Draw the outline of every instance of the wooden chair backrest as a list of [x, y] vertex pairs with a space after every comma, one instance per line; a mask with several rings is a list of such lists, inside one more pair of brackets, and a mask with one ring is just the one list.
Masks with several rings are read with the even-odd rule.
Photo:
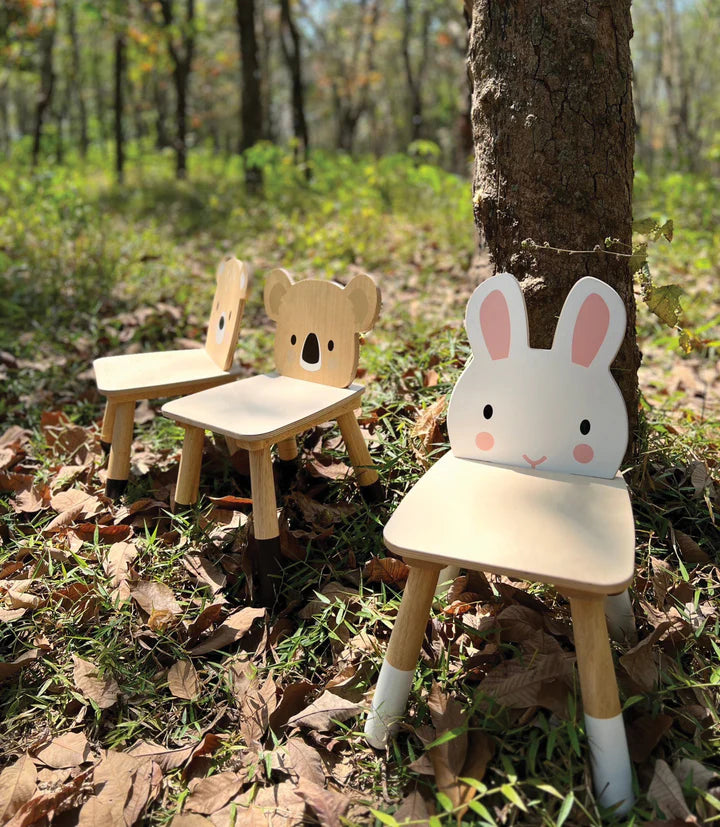
[[269, 317], [277, 322], [274, 353], [276, 369], [281, 375], [336, 387], [348, 387], [356, 376], [359, 353], [359, 333], [371, 330], [378, 317], [381, 302], [380, 291], [371, 277], [365, 274], [357, 274], [345, 287], [330, 281], [311, 279], [295, 282], [285, 270], [277, 269], [270, 273], [265, 283], [264, 296], [266, 311]]
[[486, 280], [477, 288], [468, 302], [465, 323], [473, 354], [452, 394], [448, 412], [448, 429], [452, 451], [456, 456], [536, 470], [609, 478], [615, 477], [627, 446], [628, 422], [624, 399], [609, 369], [626, 332], [625, 306], [617, 293], [602, 281], [588, 277], [580, 279], [569, 292], [558, 321], [551, 350], [529, 348], [527, 311], [521, 287], [513, 276], [505, 272]]
[[205, 349], [215, 363], [223, 370], [227, 370], [231, 367], [237, 343], [249, 285], [249, 270], [246, 264], [231, 256], [226, 256], [220, 264], [217, 271], [217, 284], [212, 307], [205, 344]]

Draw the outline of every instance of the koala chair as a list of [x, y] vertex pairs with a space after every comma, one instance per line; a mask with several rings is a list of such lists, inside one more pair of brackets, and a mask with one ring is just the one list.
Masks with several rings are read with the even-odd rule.
[[365, 274], [357, 275], [344, 287], [329, 281], [310, 279], [294, 283], [286, 271], [279, 269], [268, 275], [263, 296], [268, 317], [277, 322], [274, 350], [276, 373], [255, 376], [167, 403], [161, 412], [186, 427], [175, 498], [177, 505], [190, 505], [197, 502], [204, 430], [224, 435], [232, 444], [249, 452], [255, 545], [255, 571], [260, 584], [260, 600], [267, 605], [275, 601], [274, 582], [280, 571], [279, 527], [270, 448], [276, 443], [281, 460], [291, 460], [296, 453], [295, 436], [312, 426], [335, 418], [338, 423], [361, 491], [366, 500], [376, 502], [382, 497], [378, 476], [354, 414], [365, 388], [354, 383], [359, 353], [359, 334], [373, 328], [379, 312], [380, 294], [373, 280]]
[[180, 395], [216, 386], [234, 379], [237, 373], [232, 364], [245, 305], [249, 280], [249, 268], [236, 258], [228, 256], [220, 263], [217, 273], [217, 284], [204, 348], [120, 355], [96, 359], [93, 364], [98, 389], [107, 399], [101, 438], [103, 447], [109, 454], [106, 496], [119, 498], [126, 490], [129, 473], [135, 403], [140, 400]]
[[[467, 305], [466, 326], [473, 353], [453, 392], [447, 413], [451, 450], [425, 474], [400, 504], [383, 531], [386, 545], [405, 559], [410, 571], [364, 731], [371, 746], [383, 748], [403, 715], [439, 577], [446, 579], [452, 567], [458, 566], [552, 584], [569, 598], [596, 797], [601, 805], [625, 814], [633, 804], [632, 774], [605, 617], [608, 610], [614, 624], [631, 632], [626, 589], [633, 577], [635, 544], [633, 515], [625, 482], [617, 471], [627, 445], [628, 427], [624, 400], [608, 369], [625, 335], [626, 319], [623, 302], [609, 286], [596, 279], [583, 277], [570, 291], [559, 318], [552, 350], [530, 349], [524, 296], [514, 276], [502, 273], [481, 283]], [[605, 596], [620, 595], [607, 604]]]

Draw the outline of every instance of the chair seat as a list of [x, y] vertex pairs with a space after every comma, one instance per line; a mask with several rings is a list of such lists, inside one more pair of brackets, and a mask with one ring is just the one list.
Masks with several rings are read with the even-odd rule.
[[449, 452], [423, 476], [401, 503], [385, 527], [384, 538], [387, 547], [410, 561], [455, 565], [553, 584], [559, 588], [607, 594], [623, 591], [633, 578], [635, 537], [632, 510], [626, 486], [620, 475], [611, 480], [592, 477], [534, 471], [458, 458]]
[[96, 359], [93, 363], [98, 390], [105, 396], [124, 396], [137, 399], [147, 399], [173, 395], [184, 392], [191, 392], [200, 388], [227, 381], [237, 374], [239, 368], [234, 366], [228, 371], [222, 371], [203, 348], [129, 354]]
[[161, 412], [175, 421], [209, 430], [241, 441], [254, 442], [267, 442], [296, 433], [313, 424], [329, 419], [358, 407], [364, 387], [355, 383], [346, 388], [333, 387], [274, 374], [265, 374], [252, 377], [181, 398], [165, 404]]

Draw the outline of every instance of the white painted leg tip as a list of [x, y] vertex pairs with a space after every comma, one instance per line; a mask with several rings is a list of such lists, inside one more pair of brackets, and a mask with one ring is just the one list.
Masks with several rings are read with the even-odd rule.
[[618, 815], [625, 815], [631, 808], [634, 802], [634, 795], [632, 789], [632, 772], [623, 720], [621, 714], [609, 719], [599, 719], [585, 714], [586, 731], [590, 747], [595, 794], [598, 802], [604, 808], [613, 808]]

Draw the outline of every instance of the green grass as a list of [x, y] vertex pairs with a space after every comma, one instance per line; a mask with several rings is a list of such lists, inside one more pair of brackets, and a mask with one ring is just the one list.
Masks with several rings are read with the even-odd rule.
[[[82, 728], [94, 745], [125, 751], [141, 738], [176, 748], [197, 738], [227, 705], [213, 731], [224, 736], [204, 772], [233, 769], [266, 786], [273, 741], [267, 736], [255, 754], [244, 741], [228, 667], [245, 653], [282, 693], [304, 680], [321, 690], [348, 663], [356, 672], [337, 692], [355, 702], [373, 685], [400, 597], [399, 586], [368, 582], [362, 564], [383, 554], [382, 527], [397, 503], [423, 472], [423, 446], [413, 430], [418, 414], [450, 391], [469, 353], [461, 327], [463, 307], [473, 287], [466, 275], [475, 245], [468, 182], [406, 157], [350, 159], [316, 152], [310, 184], [294, 167], [287, 151], [262, 147], [265, 197], [245, 193], [241, 160], [194, 152], [188, 184], [171, 180], [171, 157], [137, 158], [122, 189], [100, 165], [34, 173], [16, 165], [0, 165], [0, 347], [20, 361], [0, 360], [6, 390], [0, 403], [0, 432], [14, 423], [32, 430], [26, 456], [15, 463], [38, 481], [52, 481], [59, 466], [73, 461], [64, 448], [49, 449], [41, 413], [61, 409], [93, 439], [103, 407], [87, 371], [94, 356], [122, 350], [168, 348], [180, 337], [201, 338], [217, 260], [230, 251], [254, 265], [257, 279], [241, 331], [240, 359], [252, 371], [270, 367], [272, 328], [262, 311], [262, 277], [276, 265], [297, 273], [344, 277], [360, 268], [378, 275], [385, 299], [381, 322], [363, 347], [361, 362], [368, 385], [363, 414], [375, 431], [371, 449], [388, 494], [384, 506], [368, 509], [350, 481], [317, 480], [302, 472], [293, 489], [325, 504], [336, 520], [329, 526], [307, 518], [292, 491], [284, 503], [294, 548], [308, 556], [286, 565], [282, 599], [287, 608], [269, 621], [270, 648], [257, 629], [224, 650], [193, 658], [204, 688], [196, 702], [174, 698], [167, 686], [167, 668], [188, 656], [187, 628], [214, 597], [189, 576], [181, 561], [190, 553], [203, 555], [226, 573], [226, 613], [244, 606], [244, 575], [237, 562], [246, 545], [244, 526], [224, 532], [206, 497], [191, 514], [174, 516], [158, 506], [132, 522], [136, 577], [166, 583], [182, 606], [178, 623], [152, 629], [134, 601], [114, 605], [110, 578], [102, 565], [110, 544], [90, 539], [71, 549], [45, 532], [56, 511], [15, 514], [11, 492], [0, 495], [0, 566], [19, 560], [25, 568], [2, 576], [35, 578], [30, 590], [41, 605], [0, 626], [0, 649], [6, 661], [35, 648], [39, 657], [0, 687], [5, 764], [42, 736]], [[720, 771], [720, 628], [717, 569], [718, 447], [711, 408], [704, 418], [647, 383], [642, 454], [627, 475], [633, 491], [638, 543], [635, 606], [641, 638], [659, 622], [653, 611], [673, 616], [677, 627], [653, 650], [661, 666], [658, 686], [641, 694], [618, 664], [627, 722], [670, 715], [672, 726], [636, 767], [639, 796], [631, 824], [654, 817], [646, 795], [655, 760], [688, 756]], [[578, 688], [572, 685], [564, 718], [546, 708], [508, 709], [475, 688], [486, 672], [503, 663], [531, 664], [522, 642], [490, 621], [519, 603], [540, 610], [559, 649], [571, 653], [568, 602], [542, 586], [516, 593], [494, 579], [491, 593], [465, 614], [450, 616], [437, 607], [412, 690], [409, 719], [414, 728], [430, 724], [427, 692], [436, 680], [468, 711], [467, 731], [491, 736], [496, 749], [463, 824], [599, 824], [601, 816], [588, 789], [588, 766]], [[673, 245], [655, 245], [651, 267], [658, 282], [681, 279], [692, 299], [688, 322], [696, 329], [713, 319], [720, 240], [712, 222], [720, 209], [720, 193], [706, 181], [696, 210], [699, 182], [674, 177], [657, 181], [640, 178], [638, 212], [671, 215], [679, 229]], [[416, 787], [436, 806], [436, 823], [449, 826], [457, 821], [433, 778], [409, 767], [425, 751], [416, 734], [407, 728], [381, 760], [362, 741], [361, 717], [312, 742], [331, 765], [330, 778], [348, 770], [341, 788], [363, 803], [349, 813], [350, 823], [388, 823], [400, 800]], [[166, 496], [176, 474], [180, 430], [160, 416], [136, 429], [150, 471], [133, 478], [128, 499]], [[93, 706], [74, 686], [72, 655], [93, 661], [116, 678], [121, 699], [106, 711]], [[208, 441], [201, 485], [205, 494], [250, 496], [249, 485], [222, 450]], [[164, 793], [147, 811], [147, 824], [168, 824], [189, 793], [179, 768], [165, 774]], [[672, 366], [686, 363], [660, 327], [643, 315], [640, 329], [645, 353]], [[717, 794], [687, 789], [687, 800], [700, 819], [718, 820]], [[333, 429], [306, 437], [303, 449], [343, 457]], [[710, 559], [694, 563], [668, 538], [670, 526], [694, 539]], [[355, 593], [351, 598], [325, 602], [316, 595], [333, 580]], [[97, 455], [77, 483], [92, 493], [101, 490]], [[697, 492], [690, 475], [703, 462], [709, 466], [708, 486]], [[71, 587], [92, 601], [92, 617], [82, 599], [60, 602], [58, 593]], [[699, 370], [712, 364], [718, 353], [711, 346], [697, 356]], [[435, 456], [447, 446], [446, 424], [440, 415]], [[331, 509], [350, 502], [351, 517]], [[371, 635], [367, 648], [357, 637]]]

